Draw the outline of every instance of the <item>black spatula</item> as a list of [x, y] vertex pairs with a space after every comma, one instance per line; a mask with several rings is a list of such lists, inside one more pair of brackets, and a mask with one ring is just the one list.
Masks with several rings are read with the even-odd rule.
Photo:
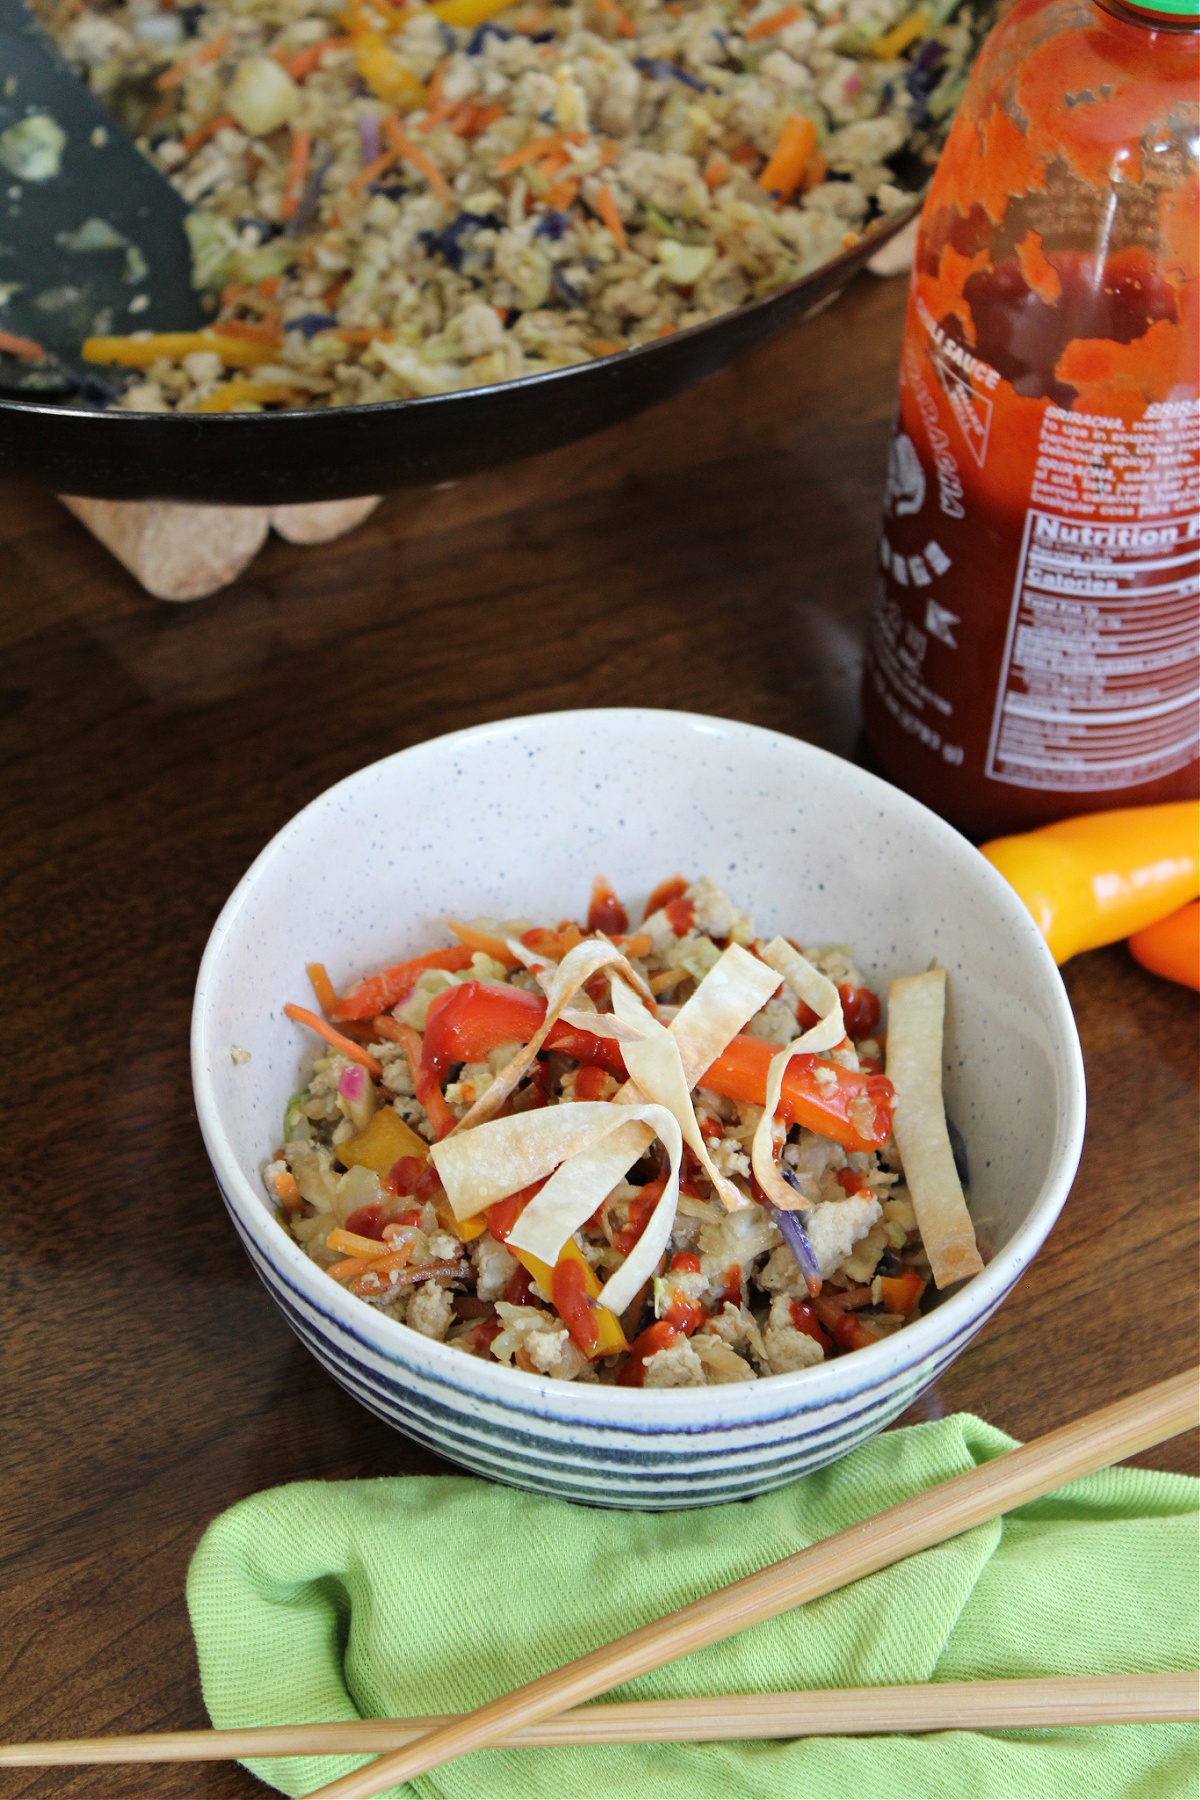
[[140, 330], [190, 330], [206, 322], [191, 277], [189, 248], [183, 225], [188, 206], [65, 63], [19, 0], [0, 1], [0, 331], [39, 344], [50, 354], [45, 361], [0, 352], [0, 386], [31, 395], [39, 392], [102, 402], [109, 395], [110, 377], [80, 360], [80, 346], [87, 335]]

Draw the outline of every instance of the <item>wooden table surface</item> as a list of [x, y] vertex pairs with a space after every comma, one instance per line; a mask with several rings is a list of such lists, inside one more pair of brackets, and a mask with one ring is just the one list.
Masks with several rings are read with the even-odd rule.
[[[531, 710], [643, 702], [744, 718], [855, 755], [860, 657], [896, 372], [905, 284], [862, 277], [831, 309], [679, 401], [573, 449], [438, 490], [397, 495], [349, 539], [307, 550], [274, 540], [235, 588], [179, 608], [150, 600], [50, 496], [0, 491], [0, 737], [4, 758], [3, 1056], [12, 1081], [3, 1182], [12, 1229], [4, 1351], [2, 1736], [11, 1739], [205, 1724], [182, 1592], [189, 1555], [208, 1520], [240, 1497], [282, 1481], [432, 1471], [444, 1465], [367, 1414], [328, 1378], [292, 1335], [255, 1278], [221, 1206], [194, 1119], [188, 1068], [188, 1015], [199, 956], [220, 905], [261, 846], [301, 805], [361, 764], [444, 731]], [[1120, 947], [1080, 957], [1065, 972], [1086, 1055], [1091, 1117], [1080, 1175], [1055, 1231], [1014, 1295], [910, 1418], [969, 1407], [1015, 1435], [1032, 1436], [1192, 1363], [1196, 1346], [1196, 996], [1143, 973]], [[243, 1796], [265, 1791], [241, 1769], [0, 1773], [0, 1795]], [[1157, 1468], [1194, 1469], [1195, 1442], [1186, 1438], [1138, 1459]]]

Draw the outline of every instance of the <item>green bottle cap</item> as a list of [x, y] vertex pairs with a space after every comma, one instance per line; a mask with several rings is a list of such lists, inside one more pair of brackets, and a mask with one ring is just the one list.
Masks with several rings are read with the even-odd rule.
[[1122, 0], [1128, 10], [1147, 18], [1164, 17], [1183, 22], [1200, 24], [1200, 0]]

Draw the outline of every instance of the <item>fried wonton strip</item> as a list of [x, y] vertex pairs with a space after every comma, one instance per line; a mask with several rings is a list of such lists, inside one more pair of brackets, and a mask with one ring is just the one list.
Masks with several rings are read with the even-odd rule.
[[798, 1041], [805, 1050], [813, 1053], [834, 1048], [846, 1037], [840, 996], [835, 985], [784, 938], [777, 937], [759, 950], [763, 961], [780, 974], [794, 994], [818, 1015], [818, 1021]]
[[636, 1098], [634, 1104], [647, 1099], [667, 1108], [676, 1119], [685, 1142], [694, 1153], [728, 1211], [735, 1211], [748, 1204], [738, 1188], [716, 1169], [698, 1125], [677, 1042], [672, 1032], [652, 1018], [637, 996], [621, 980], [613, 980], [612, 989], [614, 1011], [620, 1020], [638, 1026], [644, 1033], [643, 1042], [623, 1045], [623, 1055]]
[[983, 1264], [955, 1166], [947, 1128], [942, 1089], [942, 1070], [946, 975], [942, 968], [891, 982], [886, 1056], [887, 1074], [895, 1089], [894, 1134], [921, 1235], [936, 1285], [941, 1288], [980, 1272]]
[[594, 1036], [619, 1043], [640, 1041], [641, 1035], [640, 1029], [624, 1024], [612, 1015], [569, 1005], [560, 1012], [559, 1019], [564, 1024], [589, 1033]]
[[636, 1246], [599, 1294], [597, 1302], [618, 1313], [625, 1309], [645, 1281], [650, 1280], [669, 1241], [677, 1203], [683, 1138], [676, 1120], [666, 1108], [654, 1104], [620, 1109], [608, 1106], [612, 1129], [601, 1139], [566, 1160], [524, 1210], [506, 1241], [553, 1266], [569, 1236], [587, 1221], [657, 1135], [668, 1152], [669, 1170], [664, 1190]]
[[764, 961], [782, 976], [793, 993], [818, 1015], [818, 1021], [780, 1051], [769, 1066], [764, 1108], [751, 1144], [751, 1165], [755, 1177], [765, 1194], [780, 1210], [809, 1210], [809, 1201], [783, 1177], [776, 1158], [774, 1137], [775, 1116], [788, 1063], [796, 1053], [815, 1053], [833, 1048], [846, 1038], [840, 997], [835, 986], [783, 938], [777, 937], [759, 951]]
[[[642, 989], [644, 984], [620, 951], [606, 939], [592, 939], [575, 946], [547, 975], [545, 982], [548, 1004], [545, 1019], [529, 1041], [519, 1049], [461, 1119], [452, 1135], [456, 1136], [494, 1117], [533, 1063], [548, 1033], [572, 999], [596, 973], [605, 968], [613, 969]], [[528, 950], [515, 939], [509, 945], [515, 954], [518, 948], [527, 956]]]
[[670, 1029], [678, 1049], [689, 1091], [749, 1021], [772, 996], [779, 986], [779, 973], [736, 944], [731, 944], [673, 1018]]
[[431, 1149], [431, 1157], [457, 1219], [469, 1219], [498, 1201], [551, 1174], [566, 1159], [597, 1141], [625, 1120], [608, 1101], [596, 1101], [533, 1110], [490, 1121], [470, 1131], [452, 1133]]

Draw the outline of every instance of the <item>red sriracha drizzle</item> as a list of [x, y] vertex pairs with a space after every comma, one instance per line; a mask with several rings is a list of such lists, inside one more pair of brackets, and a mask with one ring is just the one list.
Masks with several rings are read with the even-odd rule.
[[849, 984], [843, 984], [837, 989], [842, 1006], [843, 1019], [847, 1035], [854, 1039], [869, 1036], [879, 1022], [882, 1011], [878, 997], [869, 988], [857, 988]]
[[627, 913], [608, 882], [602, 877], [595, 877], [587, 917], [587, 928], [589, 933], [602, 932], [608, 935], [619, 935], [628, 932], [629, 919]]
[[595, 1307], [587, 1291], [584, 1264], [565, 1257], [556, 1264], [553, 1273], [553, 1302], [577, 1347], [589, 1355], [596, 1350], [599, 1335]]
[[635, 1340], [630, 1349], [629, 1360], [617, 1378], [617, 1384], [639, 1387], [644, 1385], [646, 1360], [660, 1350], [669, 1347], [677, 1341], [680, 1335], [676, 1328], [664, 1319], [655, 1322]]
[[[668, 1307], [663, 1316], [668, 1323], [685, 1336], [690, 1336], [706, 1318], [705, 1309], [697, 1302], [689, 1300], [681, 1290], [674, 1290]], [[699, 1273], [701, 1265], [699, 1257], [692, 1252], [679, 1252], [672, 1257], [669, 1273]]]

